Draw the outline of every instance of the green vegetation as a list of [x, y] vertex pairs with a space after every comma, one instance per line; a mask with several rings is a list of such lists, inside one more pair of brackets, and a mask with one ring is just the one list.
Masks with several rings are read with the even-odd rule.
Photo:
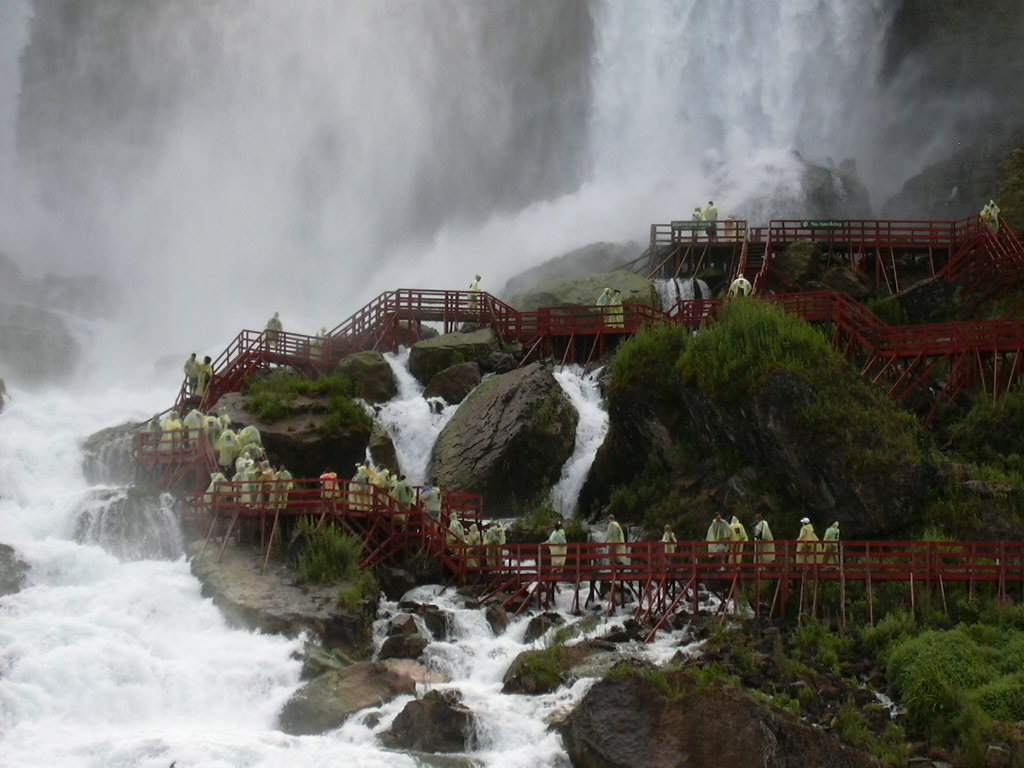
[[669, 701], [680, 700], [694, 691], [719, 686], [738, 687], [739, 683], [736, 677], [730, 674], [719, 665], [709, 664], [686, 666], [675, 663], [664, 667], [639, 667], [628, 664], [620, 664], [607, 673], [605, 679], [612, 679], [628, 677], [638, 677], [649, 682]]
[[307, 545], [298, 558], [296, 565], [298, 583], [310, 583], [329, 584], [344, 581], [357, 580], [361, 574], [359, 566], [363, 551], [363, 543], [358, 537], [347, 535], [337, 526], [332, 524], [318, 531], [310, 518], [302, 518], [299, 523], [296, 536], [305, 538]]
[[798, 409], [802, 425], [843, 452], [844, 459], [860, 470], [920, 463], [924, 457], [920, 444], [924, 433], [915, 417], [901, 409], [861, 377], [831, 347], [827, 338], [810, 324], [765, 301], [745, 300], [731, 302], [725, 307], [721, 320], [690, 341], [678, 362], [682, 378], [719, 402], [733, 402], [757, 389], [768, 375], [786, 371], [799, 376], [810, 388], [806, 402]]
[[246, 399], [245, 407], [264, 423], [272, 423], [302, 413], [293, 403], [300, 395], [327, 397], [326, 419], [320, 430], [325, 435], [362, 431], [368, 433], [372, 425], [372, 419], [353, 398], [354, 391], [352, 381], [346, 376], [331, 376], [312, 381], [282, 372], [276, 372], [268, 376], [248, 379], [245, 386]]
[[544, 649], [530, 652], [524, 655], [521, 660], [520, 676], [536, 682], [539, 687], [554, 689], [563, 683], [563, 674], [567, 667], [572, 664], [575, 658], [575, 652], [569, 646], [561, 645], [553, 645]]
[[1015, 228], [1024, 227], [1024, 149], [1019, 148], [1013, 151], [1001, 166], [999, 180], [999, 188], [997, 201], [1001, 210], [1001, 215], [1009, 225]]
[[866, 301], [866, 307], [881, 320], [885, 323], [893, 326], [906, 324], [906, 318], [903, 308], [898, 299], [891, 296], [877, 298]]
[[889, 724], [881, 738], [876, 737], [869, 728], [865, 716], [852, 700], [847, 700], [832, 724], [845, 742], [870, 754], [882, 762], [897, 768], [906, 767], [910, 754], [910, 749], [904, 729], [896, 724]]
[[583, 543], [589, 541], [589, 529], [583, 520], [576, 518], [564, 520], [555, 509], [549, 496], [544, 496], [541, 500], [527, 506], [532, 510], [520, 516], [513, 522], [509, 532], [511, 540], [516, 543], [534, 544], [544, 542], [549, 536], [556, 521], [562, 520], [567, 540], [571, 543]]
[[362, 570], [353, 583], [341, 589], [338, 600], [339, 605], [350, 610], [358, 610], [367, 600], [375, 605], [380, 592], [379, 584], [375, 575], [372, 571]]
[[613, 401], [624, 392], [643, 393], [646, 399], [655, 409], [673, 412], [678, 401], [680, 387], [682, 383], [676, 364], [690, 340], [690, 331], [681, 325], [665, 324], [642, 330], [618, 348], [610, 367], [611, 377], [610, 397]]
[[1008, 480], [1019, 484], [1024, 478], [1024, 394], [1014, 390], [995, 400], [991, 396], [983, 395], [963, 420], [954, 426], [951, 432], [951, 441], [954, 448], [968, 461], [995, 467], [1008, 473]]

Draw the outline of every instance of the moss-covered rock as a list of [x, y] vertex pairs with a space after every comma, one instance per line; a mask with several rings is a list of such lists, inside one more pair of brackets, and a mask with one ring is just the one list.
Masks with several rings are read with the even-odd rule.
[[546, 649], [524, 651], [517, 656], [509, 667], [503, 679], [502, 693], [542, 694], [550, 692], [569, 682], [572, 668], [580, 664], [596, 651], [591, 648], [580, 646], [567, 646], [557, 645]]
[[817, 272], [819, 268], [818, 261], [822, 251], [815, 242], [808, 240], [793, 242], [789, 247], [777, 254], [772, 264], [772, 271], [780, 276], [785, 283], [799, 284], [812, 278]]
[[364, 351], [349, 355], [341, 360], [335, 368], [335, 374], [345, 376], [353, 383], [353, 395], [374, 403], [388, 402], [398, 394], [398, 386], [393, 371], [381, 353], [374, 351]]
[[521, 297], [518, 308], [522, 311], [529, 311], [549, 307], [593, 306], [605, 287], [621, 291], [623, 304], [637, 304], [651, 307], [660, 308], [660, 301], [654, 284], [640, 275], [631, 272], [620, 271], [608, 273], [596, 273], [569, 279], [542, 282]]
[[435, 375], [448, 368], [462, 363], [487, 361], [496, 353], [500, 352], [502, 347], [500, 339], [493, 329], [486, 328], [470, 332], [446, 334], [414, 344], [410, 350], [409, 367], [411, 372], [422, 384], [427, 385]]

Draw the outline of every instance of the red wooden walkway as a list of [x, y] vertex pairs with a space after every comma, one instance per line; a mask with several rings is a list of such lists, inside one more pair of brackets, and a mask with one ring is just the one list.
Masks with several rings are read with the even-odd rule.
[[323, 524], [334, 523], [364, 540], [363, 566], [402, 564], [417, 554], [436, 558], [451, 581], [479, 584], [484, 600], [499, 603], [520, 614], [531, 607], [550, 607], [556, 589], [572, 589], [572, 610], [578, 610], [594, 599], [609, 615], [620, 605], [630, 604], [635, 617], [653, 627], [648, 640], [677, 612], [698, 613], [702, 590], [711, 589], [719, 598], [722, 612], [734, 601], [747, 602], [753, 617], [769, 619], [784, 616], [795, 601], [800, 613], [816, 613], [822, 584], [836, 583], [845, 621], [848, 584], [863, 584], [871, 613], [874, 586], [889, 582], [908, 583], [912, 608], [922, 587], [935, 591], [944, 603], [948, 586], [966, 584], [971, 595], [985, 583], [999, 599], [1024, 598], [1024, 542], [799, 542], [791, 541], [727, 543], [679, 542], [670, 553], [661, 542], [567, 544], [564, 555], [553, 556], [549, 545], [452, 545], [448, 539], [448, 522], [454, 512], [467, 527], [480, 519], [479, 497], [446, 493], [440, 520], [430, 517], [417, 501], [403, 510], [391, 495], [373, 485], [342, 482], [337, 498], [324, 499], [318, 479], [294, 480], [295, 488], [285, 494], [275, 481], [223, 484], [217, 497], [196, 493], [187, 497], [188, 519], [207, 532], [207, 540], [222, 537], [221, 553], [233, 534], [243, 531], [254, 540], [259, 539], [269, 559], [276, 533], [284, 517], [308, 516]]

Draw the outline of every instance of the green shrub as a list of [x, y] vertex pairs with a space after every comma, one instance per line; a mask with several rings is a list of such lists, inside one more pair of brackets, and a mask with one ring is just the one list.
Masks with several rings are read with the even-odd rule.
[[903, 308], [898, 299], [891, 296], [869, 300], [866, 304], [866, 308], [874, 314], [881, 320], [888, 325], [896, 326], [906, 324], [905, 314]]
[[817, 622], [812, 621], [799, 627], [792, 635], [792, 643], [801, 650], [804, 659], [823, 665], [837, 675], [840, 671], [840, 662], [850, 657], [853, 649], [853, 642], [851, 638], [838, 635], [829, 631], [825, 626]]
[[338, 527], [332, 524], [316, 532], [312, 523], [305, 519], [299, 524], [298, 535], [307, 537], [307, 544], [296, 563], [298, 583], [317, 583], [326, 584], [355, 579], [360, 575], [359, 565], [363, 551], [363, 543], [358, 537], [347, 535]]
[[611, 378], [610, 399], [614, 399], [623, 392], [642, 392], [656, 408], [675, 409], [681, 382], [677, 368], [677, 362], [690, 340], [690, 332], [685, 326], [669, 323], [640, 330], [631, 338], [619, 346], [610, 367]]
[[361, 607], [365, 601], [376, 603], [380, 592], [378, 580], [372, 571], [361, 570], [353, 583], [342, 588], [339, 594], [338, 603], [341, 606], [350, 610], [355, 610]]
[[244, 389], [246, 396], [245, 407], [263, 423], [272, 423], [301, 413], [294, 405], [294, 401], [301, 395], [326, 397], [327, 401], [325, 421], [320, 430], [325, 435], [356, 431], [368, 432], [372, 424], [371, 418], [353, 397], [353, 384], [348, 377], [339, 375], [326, 377], [313, 381], [283, 372], [276, 372], [270, 375], [247, 379]]
[[951, 441], [954, 448], [969, 461], [1006, 468], [1008, 462], [1013, 463], [1019, 468], [1019, 462], [1013, 462], [1013, 457], [1024, 457], [1024, 394], [1013, 390], [996, 399], [983, 394], [963, 420], [952, 428]]
[[[992, 718], [1012, 723], [1024, 720], [1024, 672], [1016, 672], [999, 678], [968, 692], [968, 699], [979, 706], [982, 711]], [[1018, 669], [1021, 660], [1019, 654], [1016, 660]]]
[[861, 629], [861, 641], [867, 650], [877, 654], [882, 651], [896, 640], [915, 635], [918, 629], [915, 619], [909, 612], [901, 610], [886, 614], [875, 626], [866, 626]]

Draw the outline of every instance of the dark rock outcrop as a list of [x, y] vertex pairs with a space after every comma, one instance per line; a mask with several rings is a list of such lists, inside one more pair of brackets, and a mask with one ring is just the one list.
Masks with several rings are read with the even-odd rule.
[[399, 610], [407, 611], [420, 617], [433, 639], [439, 641], [449, 640], [453, 636], [454, 624], [454, 618], [451, 612], [429, 603], [418, 603], [411, 601], [404, 601], [398, 604]]
[[450, 404], [459, 404], [480, 384], [482, 376], [479, 362], [467, 362], [454, 365], [439, 372], [432, 377], [423, 392], [423, 398], [440, 397]]
[[565, 622], [564, 618], [561, 614], [554, 612], [544, 612], [532, 618], [528, 624], [524, 636], [524, 643], [530, 643], [542, 636], [552, 628], [559, 626]]
[[335, 374], [346, 376], [353, 382], [354, 395], [372, 403], [382, 403], [390, 400], [398, 394], [398, 386], [393, 371], [381, 352], [364, 351], [349, 355], [341, 360], [335, 368]]
[[556, 481], [564, 463], [573, 451], [578, 415], [547, 367], [539, 362], [524, 368], [492, 378], [483, 383], [466, 399], [440, 434], [432, 452], [430, 474], [445, 488], [483, 494], [488, 500], [488, 513], [497, 516], [513, 514]]
[[485, 618], [490, 626], [493, 633], [496, 636], [503, 634], [507, 629], [509, 622], [508, 613], [502, 606], [490, 604], [485, 609]]
[[[368, 445], [371, 454], [377, 466], [386, 468], [393, 472], [398, 472], [399, 468], [396, 450], [392, 438], [379, 422], [374, 420], [371, 430]], [[343, 465], [342, 470], [349, 469]]]
[[592, 687], [563, 724], [562, 733], [572, 764], [580, 768], [683, 768], [689, 766], [717, 766], [727, 768], [881, 768], [880, 762], [842, 744], [832, 735], [762, 707], [737, 689], [715, 688], [699, 690], [694, 687], [669, 701], [654, 684], [638, 676], [622, 676], [600, 681]]
[[215, 410], [226, 412], [231, 418], [235, 428], [252, 424], [260, 430], [263, 445], [273, 464], [284, 463], [295, 477], [319, 477], [325, 465], [325, 457], [329, 457], [331, 465], [341, 476], [351, 476], [355, 465], [364, 460], [372, 426], [368, 420], [366, 428], [357, 428], [327, 436], [321, 432], [327, 418], [327, 398], [300, 396], [291, 402], [290, 406], [298, 410], [300, 414], [269, 424], [261, 423], [245, 407], [245, 396], [239, 393], [228, 393], [219, 399]]
[[321, 733], [339, 727], [351, 714], [366, 708], [383, 704], [400, 695], [415, 694], [415, 681], [410, 677], [398, 674], [379, 663], [364, 662], [339, 670], [330, 670], [303, 685], [284, 706], [279, 716], [279, 726], [284, 732], [294, 735], [305, 735]]
[[418, 633], [412, 635], [398, 634], [390, 636], [385, 639], [378, 656], [379, 660], [392, 659], [418, 659], [430, 641]]
[[[777, 521], [773, 507], [799, 506], [814, 519], [840, 521], [845, 534], [853, 537], [880, 536], [903, 527], [920, 513], [935, 469], [919, 458], [893, 456], [882, 462], [854, 464], [826, 431], [812, 429], [801, 421], [801, 408], [815, 401], [816, 393], [799, 374], [780, 372], [766, 376], [757, 389], [741, 401], [722, 406], [695, 388], [681, 386], [671, 414], [652, 413], [645, 393], [637, 392], [611, 398], [609, 436], [599, 450], [579, 503], [585, 510], [607, 496], [612, 486], [629, 482], [651, 462], [667, 468], [674, 496], [706, 524], [716, 509], [748, 515], [751, 507], [770, 516], [777, 539], [797, 535], [795, 520]], [[767, 500], [756, 489], [767, 484], [779, 488], [781, 495]], [[692, 460], [687, 464], [678, 457], [677, 441], [685, 442]], [[722, 456], [743, 456], [742, 471]], [[857, 452], [866, 452], [871, 446], [856, 447]], [[742, 501], [746, 510], [735, 507]]]
[[383, 745], [392, 748], [437, 753], [464, 752], [473, 748], [472, 737], [474, 726], [474, 718], [471, 712], [462, 702], [461, 696], [456, 690], [434, 691], [429, 692], [421, 699], [410, 702], [396, 717], [389, 729], [380, 735]]
[[5, 544], [0, 544], [0, 597], [18, 592], [24, 585], [29, 568], [28, 564], [20, 559], [13, 548]]
[[399, 600], [409, 591], [417, 586], [414, 576], [404, 569], [391, 567], [382, 567], [377, 569], [376, 575], [380, 588], [388, 600]]
[[410, 350], [409, 365], [410, 372], [424, 385], [429, 384], [438, 373], [457, 364], [468, 362], [479, 362], [487, 360], [495, 353], [501, 351], [501, 343], [494, 329], [487, 328], [470, 332], [446, 334], [414, 344]]

